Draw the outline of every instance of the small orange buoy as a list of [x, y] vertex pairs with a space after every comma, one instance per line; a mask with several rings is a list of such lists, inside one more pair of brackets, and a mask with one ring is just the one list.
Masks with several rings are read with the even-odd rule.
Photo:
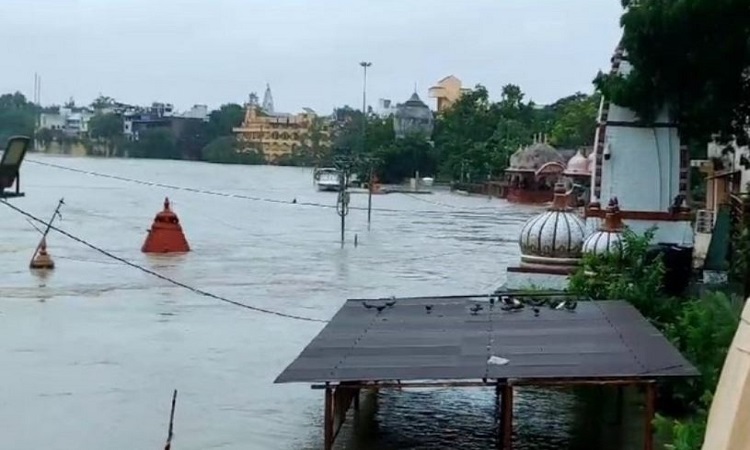
[[51, 257], [48, 253], [46, 249], [46, 239], [42, 237], [42, 241], [40, 243], [38, 251], [35, 256], [32, 260], [30, 264], [30, 269], [54, 269], [54, 262]]
[[184, 234], [176, 214], [170, 208], [169, 198], [165, 198], [163, 211], [157, 213], [151, 228], [141, 249], [145, 253], [180, 253], [189, 252], [190, 248]]

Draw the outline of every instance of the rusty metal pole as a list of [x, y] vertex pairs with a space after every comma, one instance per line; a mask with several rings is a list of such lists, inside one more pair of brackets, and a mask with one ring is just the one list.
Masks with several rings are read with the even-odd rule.
[[324, 450], [332, 450], [333, 446], [334, 435], [333, 398], [333, 390], [330, 386], [325, 388], [324, 423]]
[[501, 415], [502, 415], [502, 450], [512, 450], [513, 417], [513, 388], [510, 383], [506, 383], [503, 387]]

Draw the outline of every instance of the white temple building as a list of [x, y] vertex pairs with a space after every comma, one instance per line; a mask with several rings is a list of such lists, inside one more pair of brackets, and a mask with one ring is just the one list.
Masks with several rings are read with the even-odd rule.
[[[583, 219], [571, 206], [573, 189], [567, 192], [563, 183], [556, 184], [552, 206], [546, 211], [528, 220], [522, 228], [519, 239], [521, 253], [520, 264], [507, 268], [507, 280], [501, 290], [540, 289], [563, 290], [567, 288], [569, 277], [576, 269], [585, 253], [599, 254], [622, 250], [622, 232], [625, 226], [639, 235], [655, 227], [654, 244], [668, 249], [692, 253], [694, 242], [691, 211], [688, 206], [690, 161], [687, 149], [680, 144], [677, 126], [665, 109], [651, 125], [643, 123], [632, 110], [617, 105], [603, 98], [600, 106], [594, 151], [590, 155], [576, 154], [562, 173], [575, 185], [575, 179], [590, 177], [590, 202], [584, 209]], [[626, 75], [632, 68], [619, 48], [612, 60], [612, 72]], [[691, 257], [683, 269], [678, 261], [676, 270], [691, 269]], [[606, 209], [601, 208], [600, 199], [609, 202]]]
[[[620, 213], [625, 224], [636, 233], [642, 233], [656, 225], [655, 244], [669, 244], [692, 248], [694, 244], [694, 234], [691, 224], [692, 216], [688, 208], [690, 163], [688, 150], [680, 144], [677, 126], [665, 109], [658, 116], [653, 124], [645, 125], [632, 110], [616, 105], [603, 98], [600, 107], [594, 154], [595, 165], [591, 176], [592, 194], [592, 207], [586, 210], [586, 219], [603, 219], [604, 212], [598, 208], [598, 200], [617, 198], [623, 207]], [[626, 75], [632, 70], [623, 51], [619, 49], [613, 58], [613, 73]]]

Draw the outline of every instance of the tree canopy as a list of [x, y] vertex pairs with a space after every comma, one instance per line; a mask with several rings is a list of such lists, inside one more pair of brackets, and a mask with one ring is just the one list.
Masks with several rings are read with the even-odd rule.
[[627, 76], [599, 74], [594, 82], [604, 95], [620, 105], [634, 109], [643, 120], [652, 121], [658, 109], [668, 105], [678, 121], [683, 138], [706, 140], [715, 132], [727, 140], [733, 135], [741, 145], [747, 143], [750, 112], [750, 3], [746, 0], [622, 0], [626, 10], [621, 19], [624, 30], [622, 45], [633, 68]]
[[19, 92], [11, 94], [0, 95], [0, 148], [4, 147], [7, 140], [10, 136], [17, 135], [33, 136], [39, 111], [37, 106], [31, 102], [27, 101], [26, 97]]

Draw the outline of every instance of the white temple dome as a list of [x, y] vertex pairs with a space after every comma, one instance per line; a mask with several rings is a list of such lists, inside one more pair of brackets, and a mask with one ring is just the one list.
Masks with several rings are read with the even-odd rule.
[[528, 220], [522, 228], [519, 238], [519, 244], [521, 252], [521, 266], [573, 266], [577, 264], [581, 257], [584, 239], [588, 233], [584, 222], [568, 205], [568, 196], [563, 185], [559, 183], [555, 186], [555, 196], [552, 206], [545, 212]]
[[604, 221], [600, 225], [598, 230], [586, 238], [583, 245], [583, 253], [601, 255], [611, 253], [615, 253], [620, 252], [624, 243], [622, 236], [622, 232], [624, 228], [620, 215], [620, 211], [617, 199], [613, 198], [610, 202], [607, 208]]
[[586, 176], [590, 175], [590, 163], [589, 159], [585, 157], [579, 149], [575, 155], [568, 161], [564, 174], [567, 175], [576, 176], [577, 175]]

